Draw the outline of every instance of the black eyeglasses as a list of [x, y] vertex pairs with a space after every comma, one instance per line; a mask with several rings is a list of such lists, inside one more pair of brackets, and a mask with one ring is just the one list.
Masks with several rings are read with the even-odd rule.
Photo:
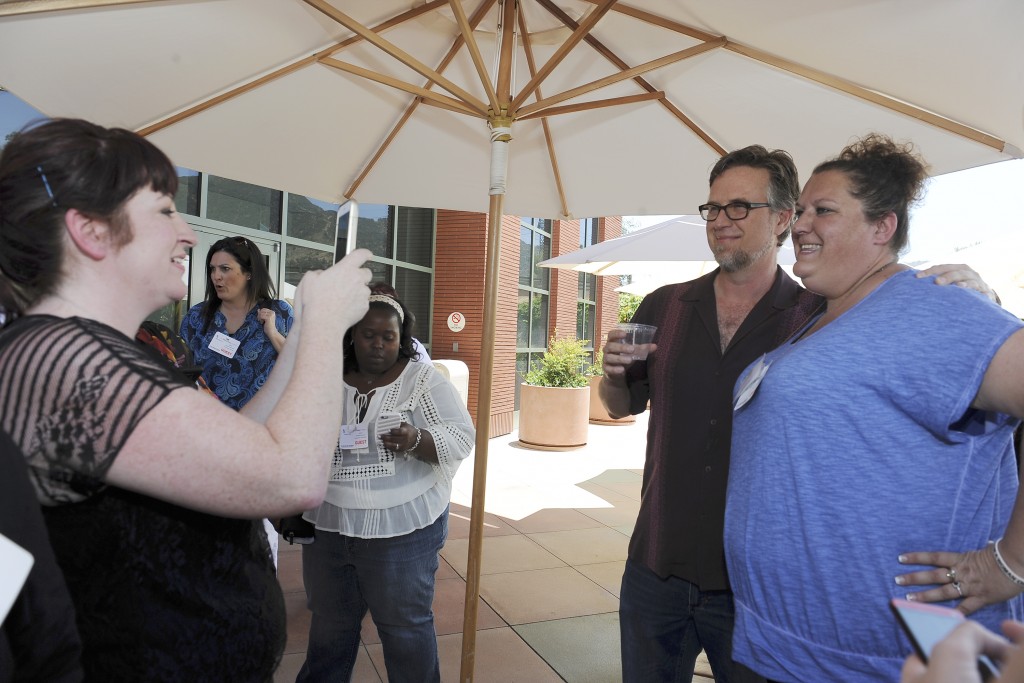
[[769, 203], [762, 203], [738, 202], [729, 202], [725, 206], [710, 203], [699, 206], [698, 209], [701, 216], [705, 221], [712, 221], [716, 219], [721, 211], [724, 210], [727, 217], [731, 220], [740, 220], [747, 217], [751, 209], [769, 207]]

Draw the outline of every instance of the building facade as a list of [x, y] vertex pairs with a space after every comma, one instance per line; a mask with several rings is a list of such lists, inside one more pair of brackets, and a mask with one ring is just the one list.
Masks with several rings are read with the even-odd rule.
[[[521, 377], [543, 354], [551, 336], [584, 338], [590, 350], [600, 350], [607, 332], [618, 320], [618, 277], [600, 277], [569, 270], [541, 268], [540, 261], [621, 235], [621, 217], [556, 220], [508, 216], [502, 217], [491, 406], [488, 428], [491, 437], [509, 434], [515, 427]], [[488, 215], [478, 213], [410, 207], [359, 204], [355, 246], [368, 248], [374, 255], [369, 265], [375, 280], [392, 284], [417, 319], [416, 335], [435, 359], [462, 360], [469, 368], [469, 410], [476, 418], [482, 348]], [[181, 185], [175, 204], [199, 235], [188, 272], [189, 292], [185, 299], [156, 313], [153, 318], [175, 329], [186, 309], [205, 298], [207, 281], [204, 263], [210, 246], [224, 236], [243, 235], [260, 246], [281, 298], [290, 298], [305, 271], [327, 267], [346, 253], [352, 208], [180, 168]], [[463, 326], [448, 323], [454, 313]]]

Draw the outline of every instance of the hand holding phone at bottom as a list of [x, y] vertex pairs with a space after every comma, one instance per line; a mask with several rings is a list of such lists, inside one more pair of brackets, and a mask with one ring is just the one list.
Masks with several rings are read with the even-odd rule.
[[976, 622], [966, 621], [954, 629], [933, 648], [928, 663], [924, 664], [917, 655], [911, 655], [904, 664], [900, 683], [982, 683], [982, 677], [978, 667], [978, 658], [983, 655], [1000, 664], [1001, 674], [993, 680], [1002, 683], [1024, 683], [1024, 623], [1009, 621], [1003, 623], [1003, 630], [1009, 641], [989, 631]]

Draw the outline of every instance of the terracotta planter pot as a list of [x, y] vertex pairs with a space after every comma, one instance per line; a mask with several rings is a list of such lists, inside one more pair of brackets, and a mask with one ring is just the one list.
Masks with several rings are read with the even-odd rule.
[[600, 398], [599, 391], [599, 385], [601, 381], [601, 376], [590, 376], [590, 385], [589, 418], [590, 423], [606, 425], [626, 425], [635, 423], [636, 418], [633, 414], [622, 418], [612, 418], [606, 410]]
[[587, 443], [589, 420], [590, 387], [570, 388], [542, 387], [522, 384], [520, 396], [519, 441], [524, 447], [543, 450], [569, 450], [582, 447]]

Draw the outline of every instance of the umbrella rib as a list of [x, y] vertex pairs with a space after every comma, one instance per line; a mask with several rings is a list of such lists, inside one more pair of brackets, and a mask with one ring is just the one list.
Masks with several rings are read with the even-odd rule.
[[552, 56], [512, 101], [509, 108], [510, 111], [516, 111], [522, 104], [539, 86], [547, 77], [571, 52], [576, 45], [586, 37], [597, 23], [611, 8], [618, 0], [600, 0], [598, 7], [585, 18], [583, 22], [578, 24], [572, 35], [558, 48]]
[[[431, 1], [395, 16], [370, 29], [375, 33], [379, 33], [388, 30], [409, 20], [432, 11], [446, 4], [448, 0], [431, 0]], [[360, 35], [355, 35], [341, 42], [331, 49], [331, 54], [363, 41], [365, 39]]]
[[[662, 98], [658, 102], [720, 156], [727, 152], [724, 147], [715, 140], [667, 98]], [[629, 65], [593, 35], [587, 35], [586, 42], [620, 70], [628, 69]], [[576, 22], [550, 0], [537, 0], [542, 6], [572, 29], [577, 26]], [[657, 89], [641, 76], [633, 79], [641, 88], [649, 92], [655, 92]], [[719, 37], [700, 32], [700, 40], [712, 40]], [[615, 10], [622, 12], [624, 5], [616, 5]]]
[[[319, 50], [312, 55], [304, 57], [244, 84], [212, 97], [182, 111], [153, 123], [135, 131], [141, 135], [146, 136], [217, 105], [318, 61], [323, 58], [364, 39], [360, 36], [353, 37], [324, 49]], [[374, 31], [384, 31], [445, 4], [447, 0], [434, 0], [419, 7], [396, 16], [374, 27]]]
[[718, 38], [654, 60], [572, 89], [519, 109], [516, 115], [526, 115], [555, 104], [602, 88], [682, 60], [690, 58], [711, 50], [726, 46], [727, 42], [726, 38]]
[[870, 89], [855, 84], [849, 81], [762, 51], [730, 41], [726, 46], [728, 50], [765, 64], [832, 88], [882, 107], [919, 120], [934, 127], [945, 130], [956, 135], [1000, 151], [1004, 151], [1007, 143], [1003, 140], [962, 123]]
[[516, 118], [520, 121], [552, 116], [614, 106], [618, 106], [654, 100], [662, 100], [665, 96], [665, 91], [654, 91], [635, 95], [596, 100], [560, 107], [551, 107], [530, 113]]
[[[351, 198], [404, 126], [420, 103], [428, 102], [418, 97], [413, 100], [377, 150], [351, 185], [345, 192], [345, 196]], [[454, 58], [465, 39], [461, 35], [456, 37], [446, 56], [440, 62], [436, 70], [443, 73]], [[497, 0], [483, 0], [469, 22], [471, 28], [475, 28]], [[423, 87], [428, 88], [433, 85], [433, 81], [428, 80]]]
[[468, 49], [473, 63], [490, 102], [492, 111], [496, 113], [500, 111], [497, 95], [489, 77], [478, 45], [473, 35], [473, 29], [470, 25], [460, 0], [448, 0], [460, 28], [462, 38]]
[[[631, 6], [620, 3], [613, 7], [614, 11], [654, 25], [674, 31], [704, 42], [714, 40], [720, 36], [703, 31]], [[582, 0], [594, 4], [599, 4], [600, 0]]]
[[121, 5], [136, 4], [155, 0], [9, 0], [0, 3], [0, 16], [17, 16], [44, 12], [74, 9], [88, 9]]
[[446, 108], [480, 118], [486, 118], [485, 114], [469, 107], [460, 100], [446, 96], [377, 72], [350, 64], [331, 57], [327, 57], [320, 60], [321, 64], [349, 73], [407, 92], [421, 98], [435, 102]]
[[334, 7], [325, 0], [303, 0], [307, 3], [360, 36], [378, 48], [423, 76], [429, 79], [486, 117], [488, 108], [486, 104], [435, 71], [395, 45]]
[[[726, 49], [754, 60], [843, 92], [855, 97], [919, 120], [925, 123], [997, 150], [1005, 152], [1007, 143], [1003, 140], [957, 121], [855, 84], [849, 81], [730, 40], [725, 46]], [[630, 6], [620, 4], [613, 7], [615, 11], [663, 28], [702, 40], [709, 40], [715, 38], [710, 34]], [[600, 0], [583, 0], [592, 4], [599, 4]], [[545, 0], [537, 0], [543, 4]]]
[[[558, 194], [562, 209], [562, 216], [570, 217], [566, 195], [561, 176], [560, 169], [552, 136], [548, 122], [546, 118], [541, 120], [542, 128]], [[523, 47], [531, 77], [536, 76], [536, 62], [531, 40], [524, 13], [519, 13], [520, 32], [523, 40]], [[539, 85], [535, 94], [539, 100], [542, 96]]]

